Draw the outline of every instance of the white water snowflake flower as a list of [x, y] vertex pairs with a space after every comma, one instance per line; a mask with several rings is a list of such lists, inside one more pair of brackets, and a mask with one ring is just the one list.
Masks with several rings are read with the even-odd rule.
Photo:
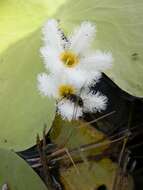
[[38, 88], [40, 92], [42, 95], [52, 97], [56, 99], [62, 99], [62, 98], [70, 96], [72, 94], [78, 94], [80, 89], [73, 85], [72, 81], [67, 80], [66, 76], [62, 75], [55, 75], [51, 74], [47, 75], [46, 73], [42, 73], [38, 75]]
[[99, 92], [95, 93], [97, 94], [87, 93], [82, 93], [81, 95], [83, 103], [83, 108], [84, 112], [94, 112], [94, 113], [98, 111], [99, 112], [100, 112], [106, 109], [107, 105], [108, 99], [106, 96]]
[[42, 95], [52, 97], [56, 99], [57, 103], [57, 112], [65, 119], [69, 120], [69, 121], [78, 119], [82, 116], [84, 112], [92, 112], [96, 113], [106, 109], [108, 100], [108, 98], [101, 93], [99, 91], [95, 94], [90, 93], [90, 87], [94, 81], [94, 86], [100, 80], [103, 71], [111, 66], [113, 60], [111, 52], [103, 52], [99, 50], [93, 51], [91, 47], [96, 31], [95, 25], [89, 22], [84, 22], [77, 28], [74, 31], [70, 36], [66, 37], [63, 31], [59, 27], [59, 23], [53, 19], [48, 21], [43, 29], [43, 35], [44, 46], [40, 49], [42, 57], [43, 57], [45, 66], [48, 71], [50, 71], [50, 74], [42, 73], [38, 75], [38, 89]]
[[62, 118], [70, 121], [73, 120], [78, 120], [83, 114], [82, 107], [78, 106], [73, 102], [67, 99], [62, 99], [64, 100], [59, 101], [57, 105], [58, 111], [58, 115], [59, 113], [62, 117]]
[[98, 50], [94, 52], [91, 49], [91, 45], [95, 35], [96, 30], [95, 25], [89, 22], [83, 22], [80, 27], [74, 30], [73, 35], [72, 33], [69, 37], [65, 37], [63, 32], [59, 29], [59, 25], [57, 21], [55, 20], [49, 20], [45, 26], [43, 30], [44, 36], [44, 47], [41, 48], [41, 52], [46, 68], [52, 73], [60, 73], [64, 72], [70, 79], [76, 82], [76, 85], [80, 86], [84, 85], [90, 81], [98, 76], [97, 78], [99, 78], [99, 72], [101, 72], [110, 67], [113, 60], [110, 52], [105, 53]]
[[64, 98], [60, 101], [58, 102], [57, 106], [58, 110], [58, 114], [59, 114], [64, 118], [62, 119], [66, 119], [70, 121], [72, 120], [76, 120], [83, 116], [83, 112], [87, 113], [88, 112], [94, 112], [92, 113], [100, 112], [106, 109], [107, 105], [107, 101], [108, 101], [107, 97], [103, 95], [99, 92], [95, 93], [97, 94], [86, 93], [82, 93], [80, 98], [81, 98], [83, 104], [81, 105], [77, 104], [76, 100], [75, 102], [74, 102], [69, 99]]

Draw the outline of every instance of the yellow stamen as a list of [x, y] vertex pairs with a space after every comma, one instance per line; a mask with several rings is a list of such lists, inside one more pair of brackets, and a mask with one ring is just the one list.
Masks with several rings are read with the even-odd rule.
[[71, 85], [61, 85], [59, 88], [59, 93], [60, 97], [66, 97], [70, 95], [75, 93], [75, 90], [73, 86]]
[[68, 67], [73, 67], [79, 63], [79, 59], [77, 55], [69, 51], [64, 51], [66, 52], [62, 52], [60, 56], [61, 61]]

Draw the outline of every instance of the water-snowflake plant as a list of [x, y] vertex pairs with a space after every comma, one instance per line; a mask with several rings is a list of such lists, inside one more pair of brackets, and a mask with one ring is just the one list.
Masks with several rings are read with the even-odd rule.
[[84, 112], [95, 112], [105, 110], [107, 102], [107, 97], [98, 92], [94, 95], [90, 93], [89, 87], [93, 82], [98, 82], [101, 77], [101, 72], [110, 67], [112, 63], [112, 56], [110, 52], [103, 52], [99, 50], [94, 51], [91, 47], [92, 42], [95, 36], [96, 28], [92, 23], [88, 22], [83, 22], [80, 27], [76, 28], [72, 34], [68, 36], [66, 36], [59, 26], [59, 23], [55, 20], [52, 19], [47, 22], [43, 29], [44, 38], [43, 36], [44, 46], [40, 50], [47, 70], [50, 71], [50, 74], [43, 73], [38, 75], [38, 87], [41, 93], [46, 96], [50, 96], [54, 97], [57, 101], [57, 107], [58, 113], [62, 115], [63, 118], [68, 120], [77, 119], [82, 116]]

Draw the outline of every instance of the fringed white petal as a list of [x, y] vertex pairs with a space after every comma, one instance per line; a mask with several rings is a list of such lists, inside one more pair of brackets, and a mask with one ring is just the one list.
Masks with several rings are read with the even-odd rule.
[[75, 104], [69, 100], [68, 99], [64, 99], [60, 101], [60, 103], [59, 101], [57, 105], [58, 109], [58, 115], [59, 113], [62, 117], [62, 118], [70, 121], [73, 120], [78, 120], [80, 116], [81, 117], [83, 113], [82, 110], [82, 108], [78, 106], [75, 106]]
[[86, 86], [91, 86], [94, 82], [94, 84], [98, 83], [102, 75], [102, 73], [100, 72], [95, 72], [97, 71], [93, 72], [95, 71], [91, 72], [93, 71], [90, 72], [86, 71], [87, 75], [86, 74], [87, 77], [86, 82]]
[[93, 82], [94, 80], [94, 83], [98, 82], [101, 77], [102, 74], [99, 72], [89, 72], [85, 70], [79, 69], [67, 69], [65, 74], [66, 74], [68, 79], [66, 80], [68, 81], [75, 86], [75, 87], [80, 89], [86, 86], [90, 86]]
[[54, 97], [58, 95], [56, 95], [57, 91], [57, 83], [55, 78], [50, 75], [45, 74], [47, 73], [42, 73], [40, 74], [39, 74], [37, 78], [38, 80], [38, 88], [40, 92], [43, 96], [47, 96], [52, 97], [50, 96]]
[[82, 66], [89, 71], [91, 70], [91, 71], [95, 70], [96, 71], [101, 71], [101, 72], [111, 67], [113, 60], [112, 54], [108, 52], [109, 53], [102, 52], [100, 51], [96, 51], [96, 52], [86, 56], [85, 58], [81, 59], [81, 68]]
[[51, 20], [47, 20], [49, 21], [44, 25], [42, 32], [43, 32], [43, 40], [45, 44], [46, 45], [50, 46], [55, 49], [61, 52], [63, 49], [62, 45], [63, 41], [62, 43], [63, 38], [62, 40], [62, 35], [61, 30], [59, 30], [58, 22], [56, 20], [52, 19]]
[[63, 64], [60, 60], [59, 57], [59, 53], [55, 50], [52, 48], [48, 46], [44, 46], [46, 47], [42, 47], [40, 50], [42, 56], [44, 61], [45, 66], [47, 70], [53, 73], [57, 73], [62, 71], [64, 69], [64, 65]]
[[98, 112], [102, 112], [101, 111], [106, 109], [107, 103], [108, 100], [106, 96], [103, 95], [99, 92], [95, 93], [97, 94], [92, 94], [90, 93], [86, 94], [82, 94], [82, 97], [84, 105], [83, 108], [85, 112], [94, 112], [94, 113], [98, 111]]
[[76, 86], [76, 88], [80, 89], [81, 88], [85, 85], [86, 81], [86, 76], [84, 71], [76, 69], [69, 69], [71, 70], [66, 70], [66, 73], [65, 73], [67, 76], [69, 82], [75, 86]]
[[69, 39], [70, 39], [71, 46], [70, 47], [71, 50], [78, 54], [83, 54], [90, 46], [92, 41], [95, 34], [95, 25], [91, 24], [93, 23], [87, 22], [83, 22], [81, 25], [81, 26], [74, 30], [73, 34], [71, 35]]

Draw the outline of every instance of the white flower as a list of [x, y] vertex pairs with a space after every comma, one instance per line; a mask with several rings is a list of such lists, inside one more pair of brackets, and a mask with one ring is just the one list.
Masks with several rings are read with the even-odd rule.
[[[43, 57], [45, 66], [48, 71], [50, 71], [50, 74], [42, 73], [38, 75], [38, 89], [42, 95], [52, 97], [57, 100], [58, 115], [59, 113], [63, 118], [70, 121], [79, 119], [83, 114], [83, 112], [100, 112], [106, 109], [108, 100], [108, 98], [99, 92], [95, 94], [90, 93], [90, 87], [93, 82], [96, 83], [100, 80], [103, 71], [111, 66], [113, 60], [112, 56], [110, 52], [103, 52], [99, 50], [93, 51], [91, 48], [92, 42], [95, 36], [96, 30], [95, 25], [89, 22], [84, 22], [77, 28], [74, 31], [69, 37], [66, 37], [63, 32], [59, 27], [59, 23], [53, 19], [48, 21], [45, 25], [43, 29], [43, 36], [44, 46], [40, 50], [42, 57]], [[79, 102], [76, 102], [76, 98], [79, 98]]]
[[73, 102], [67, 99], [62, 99], [64, 100], [59, 101], [57, 105], [58, 109], [58, 114], [59, 114], [64, 118], [62, 119], [66, 119], [70, 121], [73, 120], [77, 120], [83, 115], [82, 108], [83, 107], [78, 106]]
[[99, 92], [95, 93], [97, 94], [92, 94], [87, 91], [85, 94], [85, 90], [82, 94], [81, 92], [81, 96], [83, 104], [82, 106], [77, 105], [76, 102], [77, 101], [73, 102], [69, 99], [65, 99], [64, 97], [61, 101], [59, 101], [57, 105], [58, 109], [58, 114], [59, 114], [64, 118], [62, 119], [66, 119], [70, 121], [72, 120], [76, 120], [83, 116], [83, 112], [91, 112], [96, 113], [97, 111], [100, 112], [106, 109], [107, 105], [107, 101], [108, 101], [107, 97], [103, 95]]
[[74, 30], [73, 34], [68, 37], [63, 37], [63, 33], [62, 32], [59, 28], [58, 22], [55, 20], [49, 20], [43, 30], [44, 32], [44, 47], [41, 48], [41, 53], [44, 60], [45, 65], [48, 70], [53, 73], [60, 73], [64, 72], [64, 74], [68, 76], [68, 77], [77, 84], [75, 85], [80, 87], [91, 81], [95, 78], [96, 80], [96, 74], [98, 79], [99, 79], [99, 72], [101, 72], [111, 66], [112, 60], [113, 62], [111, 53], [107, 53], [99, 51], [100, 50], [96, 51], [95, 52], [91, 51], [91, 45], [95, 35], [96, 30], [94, 25], [92, 23], [88, 22], [83, 22], [80, 27]]
[[78, 94], [80, 90], [80, 89], [73, 85], [72, 81], [70, 81], [67, 79], [65, 75], [55, 75], [51, 74], [47, 75], [46, 73], [42, 73], [38, 75], [38, 88], [41, 94], [45, 96], [53, 97], [57, 99], [61, 99], [62, 98], [70, 95], [71, 94]]
[[86, 112], [94, 112], [94, 113], [98, 111], [98, 112], [102, 112], [101, 111], [106, 109], [108, 100], [108, 98], [100, 93], [100, 92], [95, 93], [97, 94], [93, 94], [86, 92], [88, 93], [83, 92], [82, 94], [81, 92], [81, 96], [83, 101], [83, 110]]

